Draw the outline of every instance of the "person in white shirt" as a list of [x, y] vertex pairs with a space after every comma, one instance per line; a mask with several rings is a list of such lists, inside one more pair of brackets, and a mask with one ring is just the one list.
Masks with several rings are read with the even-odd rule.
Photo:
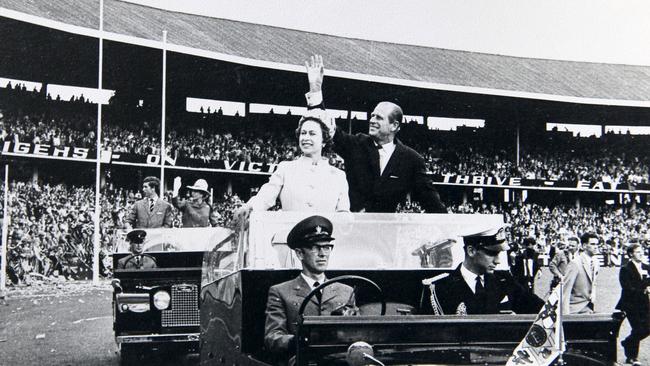
[[[336, 130], [336, 124], [330, 121], [329, 126], [333, 140], [334, 151], [343, 158], [350, 190], [351, 210], [357, 212], [395, 212], [398, 205], [405, 203], [407, 195], [411, 194], [413, 199], [428, 213], [446, 213], [447, 211], [428, 175], [424, 158], [417, 152], [404, 144], [396, 137], [403, 119], [403, 112], [400, 106], [387, 100], [377, 104], [370, 116], [368, 133], [349, 134], [344, 131]], [[323, 58], [315, 54], [306, 64], [310, 90], [306, 95], [308, 108], [320, 108], [324, 109], [322, 87], [324, 76]]]

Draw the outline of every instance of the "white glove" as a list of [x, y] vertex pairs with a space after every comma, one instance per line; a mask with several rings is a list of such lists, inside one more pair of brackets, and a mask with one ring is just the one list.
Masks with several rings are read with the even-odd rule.
[[182, 185], [182, 180], [180, 176], [176, 176], [173, 183], [173, 197], [177, 197], [179, 193], [180, 189]]

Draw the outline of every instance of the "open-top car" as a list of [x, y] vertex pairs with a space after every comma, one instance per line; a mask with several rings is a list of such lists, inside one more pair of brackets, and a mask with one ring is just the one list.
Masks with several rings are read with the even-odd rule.
[[[198, 302], [201, 278], [202, 257], [205, 251], [216, 246], [231, 235], [231, 231], [219, 228], [191, 228], [187, 229], [146, 229], [143, 235], [143, 252], [135, 257], [129, 250], [129, 243], [125, 240], [117, 244], [113, 259], [114, 276], [113, 283], [113, 312], [115, 339], [120, 348], [122, 363], [129, 363], [153, 348], [167, 348], [176, 347], [185, 352], [197, 352], [199, 335], [199, 313]], [[146, 266], [139, 266], [135, 263], [146, 263]]]
[[[522, 339], [526, 338], [529, 344], [544, 344], [544, 332], [529, 332], [538, 314], [451, 315], [437, 316], [423, 313], [430, 298], [429, 286], [432, 279], [455, 268], [464, 258], [462, 234], [481, 231], [503, 225], [501, 215], [389, 214], [360, 214], [339, 213], [323, 215], [333, 221], [335, 242], [326, 274], [333, 281], [343, 281], [354, 287], [357, 309], [355, 317], [327, 314], [302, 316], [299, 320], [294, 362], [299, 365], [434, 364], [465, 365], [504, 365]], [[286, 243], [287, 234], [292, 227], [310, 214], [290, 212], [253, 212], [249, 222], [230, 238], [205, 254], [200, 299], [201, 324], [200, 347], [200, 365], [262, 365], [287, 363], [264, 348], [265, 307], [270, 286], [295, 278], [299, 274], [300, 262]], [[569, 365], [610, 365], [616, 362], [616, 340], [623, 317], [620, 313], [600, 313], [589, 315], [564, 315], [563, 323], [566, 348], [562, 358]], [[502, 252], [501, 270], [507, 270], [506, 252]], [[519, 365], [529, 364], [525, 358], [519, 357]], [[315, 290], [302, 303], [303, 310]]]

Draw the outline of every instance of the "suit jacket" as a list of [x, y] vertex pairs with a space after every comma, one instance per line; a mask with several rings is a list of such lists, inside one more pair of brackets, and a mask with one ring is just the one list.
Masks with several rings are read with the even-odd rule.
[[650, 284], [650, 266], [646, 264], [641, 265], [646, 272], [645, 279], [641, 276], [633, 262], [629, 261], [625, 266], [621, 267], [619, 274], [619, 280], [622, 290], [620, 299], [615, 309], [622, 310], [629, 314], [633, 312], [641, 314], [645, 314], [647, 319], [650, 308], [648, 295], [643, 292]]
[[430, 296], [430, 301], [425, 303], [421, 312], [425, 314], [449, 315], [494, 314], [510, 310], [516, 313], [537, 313], [544, 303], [541, 299], [515, 281], [509, 273], [502, 272], [484, 275], [486, 297], [484, 303], [479, 299], [465, 281], [460, 270], [461, 264], [446, 276], [434, 282], [429, 286]]
[[599, 270], [599, 266], [598, 262], [594, 260], [595, 268], [595, 272], [591, 274], [589, 260], [585, 254], [581, 254], [568, 264], [564, 280], [563, 299], [563, 311], [565, 314], [580, 313], [589, 313], [593, 312], [592, 306], [595, 301], [595, 281]]
[[155, 202], [153, 211], [149, 210], [149, 198], [144, 198], [135, 202], [126, 221], [130, 224], [132, 228], [157, 228], [164, 227], [168, 228], [172, 227], [173, 215], [173, 210], [171, 205], [159, 197]]
[[[274, 353], [288, 355], [294, 351], [288, 348], [290, 341], [297, 333], [298, 313], [300, 305], [312, 289], [300, 275], [292, 280], [273, 286], [269, 289], [266, 311], [264, 342], [267, 349]], [[348, 303], [353, 297], [353, 291], [351, 287], [340, 283], [334, 283], [323, 290], [320, 314], [328, 315], [335, 309]], [[305, 309], [305, 315], [318, 315], [319, 312], [315, 295]]]
[[[117, 269], [148, 269], [157, 268], [157, 264], [154, 258], [147, 255], [141, 255], [131, 254], [122, 258], [118, 262]], [[138, 263], [138, 258], [139, 256], [139, 266]]]
[[395, 139], [395, 149], [381, 175], [380, 174], [379, 154], [372, 138], [368, 135], [360, 133], [355, 135], [348, 134], [343, 131], [337, 130], [333, 138], [334, 146], [334, 151], [344, 159], [349, 189], [351, 211], [359, 211], [364, 209], [368, 212], [395, 212], [397, 205], [405, 200], [409, 192], [427, 213], [446, 213], [447, 211], [426, 172], [424, 158], [414, 150]]

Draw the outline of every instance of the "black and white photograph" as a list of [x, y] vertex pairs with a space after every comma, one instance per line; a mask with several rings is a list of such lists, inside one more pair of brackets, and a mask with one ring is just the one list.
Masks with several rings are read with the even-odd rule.
[[385, 366], [389, 365], [650, 366], [650, 113], [650, 4], [644, 1], [377, 0], [254, 0], [244, 1], [98, 0], [0, 1], [0, 365]]

